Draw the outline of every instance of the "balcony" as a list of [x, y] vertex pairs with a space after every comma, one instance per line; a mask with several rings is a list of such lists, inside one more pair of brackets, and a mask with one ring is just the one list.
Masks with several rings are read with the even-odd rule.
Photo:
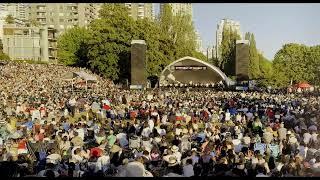
[[46, 18], [44, 17], [38, 17], [37, 16], [36, 21], [40, 23], [42, 22], [46, 22]]
[[49, 41], [53, 41], [53, 42], [57, 41], [57, 38], [51, 34], [52, 35], [48, 35], [48, 39]]
[[70, 9], [73, 11], [76, 11], [77, 13], [78, 10], [79, 9], [74, 7]]
[[37, 6], [37, 11], [40, 12], [46, 12], [46, 6]]
[[57, 49], [57, 45], [49, 45], [49, 49], [56, 50]]

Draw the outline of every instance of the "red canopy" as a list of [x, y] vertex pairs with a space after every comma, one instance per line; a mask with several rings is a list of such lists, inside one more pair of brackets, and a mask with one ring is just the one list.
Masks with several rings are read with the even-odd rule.
[[312, 86], [310, 84], [306, 83], [299, 83], [295, 85], [297, 88], [309, 88]]
[[93, 148], [90, 150], [90, 155], [94, 157], [98, 157], [102, 156], [103, 152], [102, 149], [101, 149], [97, 147]]

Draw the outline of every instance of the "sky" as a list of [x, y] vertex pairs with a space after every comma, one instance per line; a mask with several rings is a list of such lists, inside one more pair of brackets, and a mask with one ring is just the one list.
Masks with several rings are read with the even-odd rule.
[[[320, 3], [268, 3], [193, 3], [193, 18], [195, 27], [199, 32], [203, 42], [203, 48], [210, 46], [215, 45], [215, 34], [217, 26], [221, 19], [226, 18], [232, 19], [240, 22], [242, 33], [244, 37], [245, 32], [250, 32], [254, 34], [256, 40], [257, 48], [263, 52], [264, 56], [271, 60], [272, 60], [276, 52], [286, 43], [297, 43], [311, 46], [316, 45], [320, 45]], [[156, 8], [156, 12], [159, 11], [159, 6], [157, 3]]]

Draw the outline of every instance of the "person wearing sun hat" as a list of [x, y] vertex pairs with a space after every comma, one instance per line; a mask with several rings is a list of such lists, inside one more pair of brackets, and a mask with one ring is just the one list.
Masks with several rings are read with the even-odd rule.
[[135, 161], [133, 162], [129, 162], [125, 167], [122, 173], [115, 176], [120, 177], [153, 177], [152, 173], [151, 173], [145, 169], [144, 165], [140, 162], [139, 161]]
[[173, 152], [173, 156], [175, 156], [178, 162], [179, 163], [180, 163], [182, 155], [179, 151], [179, 147], [178, 147], [174, 145], [171, 147], [171, 151]]
[[166, 170], [165, 174], [167, 174], [163, 177], [182, 177], [182, 169], [177, 160], [176, 157], [172, 156], [173, 157], [170, 157], [168, 161]]

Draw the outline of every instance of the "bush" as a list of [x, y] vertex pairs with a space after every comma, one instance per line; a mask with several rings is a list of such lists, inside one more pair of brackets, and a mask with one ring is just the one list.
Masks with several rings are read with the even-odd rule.
[[10, 60], [10, 57], [4, 53], [2, 52], [0, 52], [0, 60], [8, 60], [6, 61]]

